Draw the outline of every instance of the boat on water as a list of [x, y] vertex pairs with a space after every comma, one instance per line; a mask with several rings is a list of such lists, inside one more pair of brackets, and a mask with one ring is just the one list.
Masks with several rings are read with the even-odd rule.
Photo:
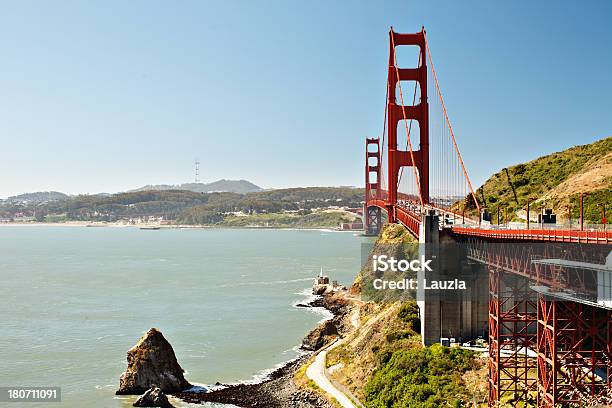
[[160, 226], [158, 225], [142, 225], [144, 226], [140, 226], [139, 229], [144, 230], [159, 230], [160, 228]]

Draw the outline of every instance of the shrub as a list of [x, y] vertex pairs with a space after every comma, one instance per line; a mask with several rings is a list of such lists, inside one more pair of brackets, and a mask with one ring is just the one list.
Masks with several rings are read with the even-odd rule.
[[410, 301], [405, 303], [401, 306], [397, 316], [404, 322], [407, 323], [412, 330], [417, 333], [420, 333], [420, 325], [419, 308], [416, 301]]
[[390, 357], [386, 356], [372, 378], [366, 386], [364, 392], [367, 407], [378, 408], [388, 407], [401, 408], [451, 406], [461, 407], [469, 405], [469, 394], [462, 381], [462, 374], [474, 367], [474, 353], [469, 351], [456, 348], [448, 348], [437, 344], [430, 347], [396, 351]]

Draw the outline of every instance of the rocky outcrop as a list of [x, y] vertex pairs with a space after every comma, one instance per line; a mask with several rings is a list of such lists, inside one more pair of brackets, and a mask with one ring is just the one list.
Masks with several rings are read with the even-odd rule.
[[315, 295], [324, 295], [330, 288], [331, 287], [327, 284], [316, 284], [313, 286], [312, 293]]
[[167, 393], [180, 392], [192, 386], [184, 377], [184, 371], [177, 361], [173, 348], [158, 329], [152, 328], [145, 335], [141, 337], [137, 344], [127, 352], [127, 358], [128, 366], [125, 372], [120, 376], [120, 386], [116, 394], [141, 394], [153, 387], [157, 387]]
[[318, 350], [334, 337], [338, 335], [338, 331], [335, 322], [332, 320], [327, 320], [318, 327], [313, 330], [303, 339], [301, 348], [305, 350], [314, 351]]
[[157, 387], [152, 387], [148, 390], [140, 397], [137, 400], [133, 405], [135, 407], [152, 407], [171, 408], [175, 408], [169, 401], [167, 397], [161, 389]]
[[300, 389], [295, 381], [296, 373], [304, 363], [308, 361], [308, 356], [303, 356], [276, 370], [263, 382], [254, 384], [237, 384], [231, 385], [207, 392], [200, 392], [188, 391], [172, 395], [192, 404], [199, 404], [206, 402], [229, 404], [246, 408], [334, 408], [338, 406], [324, 400], [325, 398], [311, 389]]

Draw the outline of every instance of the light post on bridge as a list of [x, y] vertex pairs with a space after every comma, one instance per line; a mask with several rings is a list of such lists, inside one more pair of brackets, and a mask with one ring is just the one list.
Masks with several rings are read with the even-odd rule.
[[526, 229], [529, 230], [530, 228], [530, 198], [527, 198], [526, 211]]
[[583, 207], [583, 194], [581, 191], [579, 200], [580, 212], [580, 231], [582, 231], [584, 230], [584, 226]]

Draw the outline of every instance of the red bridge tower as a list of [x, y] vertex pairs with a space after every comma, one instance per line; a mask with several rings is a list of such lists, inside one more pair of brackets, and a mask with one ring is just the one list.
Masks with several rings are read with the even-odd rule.
[[[398, 34], [391, 29], [389, 33], [390, 39], [390, 46], [388, 70], [387, 109], [388, 137], [388, 198], [386, 202], [390, 223], [396, 222], [395, 208], [397, 203], [398, 181], [398, 175], [401, 167], [413, 166], [417, 169], [421, 204], [429, 204], [429, 111], [427, 87], [427, 63], [425, 31], [423, 27], [421, 32], [413, 34]], [[410, 139], [407, 142], [411, 150], [402, 150], [397, 141], [397, 125], [402, 120], [412, 120], [418, 120], [420, 132], [419, 138], [420, 146], [418, 150], [412, 149]], [[417, 81], [420, 89], [420, 101], [414, 106], [399, 105], [397, 99], [396, 90], [400, 81]], [[396, 62], [396, 46], [418, 46], [420, 50], [419, 64], [418, 68], [398, 68]]]

